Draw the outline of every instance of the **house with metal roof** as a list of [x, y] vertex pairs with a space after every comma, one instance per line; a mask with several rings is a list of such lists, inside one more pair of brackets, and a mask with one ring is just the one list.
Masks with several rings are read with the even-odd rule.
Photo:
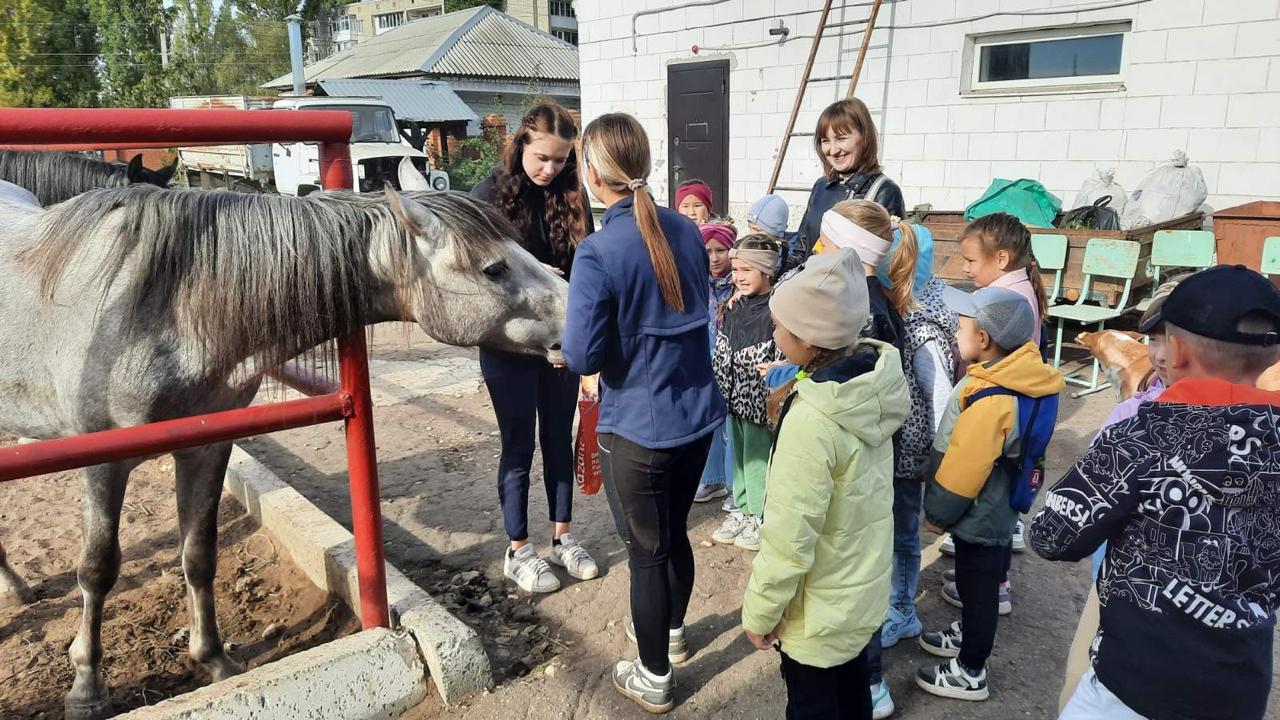
[[[577, 47], [487, 6], [483, 6], [408, 22], [304, 68], [305, 81], [310, 89], [323, 82], [358, 79], [420, 79], [444, 82], [479, 117], [494, 113], [506, 115], [509, 124], [518, 123], [521, 110], [535, 97], [549, 96], [572, 110], [579, 108], [579, 75]], [[291, 86], [291, 75], [284, 75], [263, 86], [283, 91]], [[473, 133], [479, 132], [479, 123], [472, 121], [468, 130]]]

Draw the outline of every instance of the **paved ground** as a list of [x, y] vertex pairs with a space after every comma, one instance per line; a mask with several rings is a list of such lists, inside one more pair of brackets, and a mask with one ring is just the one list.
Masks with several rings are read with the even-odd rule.
[[[603, 566], [603, 577], [583, 584], [569, 581], [559, 594], [527, 599], [502, 586], [500, 561], [505, 543], [495, 486], [498, 445], [492, 413], [473, 352], [433, 344], [417, 332], [383, 327], [375, 336], [372, 366], [387, 545], [390, 559], [417, 582], [442, 596], [483, 636], [502, 682], [496, 691], [455, 708], [444, 708], [432, 697], [409, 717], [560, 718], [639, 718], [645, 715], [615, 694], [607, 672], [614, 660], [635, 656], [622, 630], [628, 614], [628, 576], [624, 554], [603, 496], [575, 497], [575, 533]], [[1002, 619], [991, 666], [992, 700], [977, 705], [931, 698], [913, 686], [914, 669], [932, 658], [908, 642], [887, 652], [887, 675], [902, 718], [943, 719], [1055, 718], [1063, 663], [1088, 586], [1087, 565], [1052, 564], [1028, 553], [1014, 559], [1014, 615]], [[689, 520], [699, 569], [687, 626], [694, 657], [678, 669], [677, 718], [781, 718], [785, 701], [776, 654], [756, 652], [741, 635], [738, 614], [752, 555], [704, 542], [722, 518], [716, 507], [698, 506]], [[262, 437], [249, 443], [247, 448], [338, 520], [349, 523], [341, 426], [331, 425]], [[1049, 460], [1050, 477], [1060, 474], [1086, 445], [1116, 399], [1106, 391], [1081, 400], [1066, 400]], [[940, 573], [952, 564], [945, 557], [929, 564], [923, 573], [919, 611], [929, 629], [957, 620], [959, 612], [939, 599]], [[529, 516], [547, 518], [536, 465]], [[550, 527], [535, 525], [534, 541], [548, 545]], [[472, 569], [485, 573], [479, 577], [460, 575]], [[926, 546], [936, 539], [925, 532]]]

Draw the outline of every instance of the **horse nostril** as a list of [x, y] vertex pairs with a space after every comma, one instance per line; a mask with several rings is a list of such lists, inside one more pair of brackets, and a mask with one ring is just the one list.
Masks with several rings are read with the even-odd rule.
[[561, 344], [559, 343], [555, 343], [550, 346], [551, 351], [560, 351], [561, 349]]

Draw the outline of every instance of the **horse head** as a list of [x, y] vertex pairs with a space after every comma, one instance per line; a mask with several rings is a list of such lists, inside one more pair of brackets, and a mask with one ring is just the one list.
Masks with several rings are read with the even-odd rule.
[[560, 349], [566, 312], [568, 284], [515, 243], [515, 229], [491, 207], [465, 194], [456, 192], [426, 192], [398, 193], [388, 187], [385, 196], [393, 214], [413, 245], [410, 268], [394, 271], [375, 259], [374, 272], [380, 275], [389, 270], [401, 316], [416, 322], [431, 336], [445, 343], [543, 356], [554, 363], [562, 360]]

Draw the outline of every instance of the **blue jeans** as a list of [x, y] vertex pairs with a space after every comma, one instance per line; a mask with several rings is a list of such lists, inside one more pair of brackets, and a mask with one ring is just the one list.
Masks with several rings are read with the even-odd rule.
[[707, 460], [700, 479], [700, 485], [705, 486], [723, 485], [732, 490], [733, 482], [734, 468], [731, 436], [729, 432], [728, 418], [712, 434], [711, 444]]
[[528, 497], [536, 434], [541, 448], [545, 489], [551, 522], [570, 522], [574, 487], [574, 471], [572, 426], [577, 406], [579, 377], [566, 369], [557, 369], [541, 358], [481, 349], [479, 353], [481, 371], [490, 395], [501, 437], [501, 454], [498, 473], [498, 488], [505, 529], [510, 540], [516, 541], [528, 539]]
[[[894, 532], [890, 601], [887, 617], [901, 627], [917, 621], [914, 599], [917, 592], [920, 573], [921, 553], [919, 534], [920, 518], [924, 485], [920, 480], [912, 478], [895, 478], [893, 482], [894, 495], [893, 500]], [[871, 684], [878, 684], [883, 678], [883, 650], [881, 642], [882, 630], [877, 630], [869, 643], [867, 650], [871, 673]]]
[[894, 479], [893, 515], [894, 519], [894, 536], [890, 610], [900, 612], [903, 619], [911, 619], [915, 614], [914, 599], [917, 593], [920, 572], [921, 548], [919, 533], [924, 484], [919, 479]]

